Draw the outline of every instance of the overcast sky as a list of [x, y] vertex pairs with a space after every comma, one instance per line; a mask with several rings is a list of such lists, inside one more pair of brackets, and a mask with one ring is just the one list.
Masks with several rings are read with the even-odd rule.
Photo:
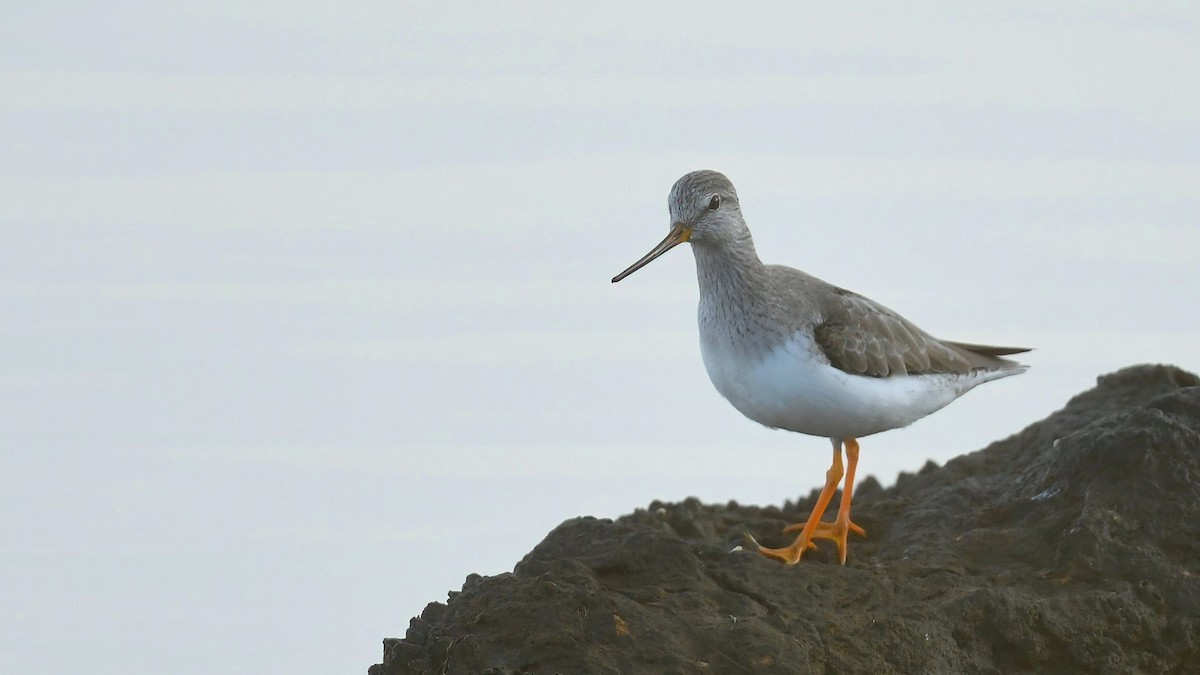
[[953, 3], [930, 7], [778, 3], [735, 14], [730, 3], [563, 5], [269, 2], [9, 3], [0, 11], [0, 646], [0, 672], [361, 673], [425, 605], [460, 587], [465, 574], [506, 572], [558, 522], [579, 515], [615, 517], [660, 498], [778, 504], [822, 484], [827, 441], [763, 428], [741, 417], [710, 387], [698, 353], [694, 260], [683, 246], [615, 287], [608, 280], [660, 240], [669, 226], [665, 195], [688, 170], [718, 168], [736, 183], [762, 259], [795, 266], [881, 301], [942, 338], [1036, 347], [1028, 374], [987, 385], [914, 427], [864, 439], [860, 473], [891, 483], [899, 472], [975, 450], [1049, 414], [1103, 373], [1146, 360], [1199, 369], [1200, 12], [1193, 3]]

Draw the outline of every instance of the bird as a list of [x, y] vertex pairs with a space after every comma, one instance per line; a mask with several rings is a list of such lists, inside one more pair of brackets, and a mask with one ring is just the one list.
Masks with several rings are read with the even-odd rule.
[[[701, 170], [682, 175], [669, 192], [670, 231], [658, 245], [611, 280], [615, 284], [680, 244], [689, 242], [695, 259], [699, 289], [698, 322], [702, 361], [715, 390], [746, 417], [765, 426], [829, 439], [834, 451], [823, 489], [807, 521], [784, 527], [784, 534], [797, 534], [791, 545], [769, 549], [748, 538], [760, 554], [790, 565], [797, 563], [818, 538], [834, 541], [842, 565], [846, 564], [848, 534], [867, 535], [850, 514], [860, 438], [908, 425], [946, 406], [980, 384], [1025, 372], [1028, 366], [1003, 357], [1031, 351], [1027, 348], [981, 345], [937, 339], [882, 304], [788, 266], [763, 263], [758, 256], [732, 181], [718, 171]], [[842, 494], [835, 518], [829, 522], [822, 518], [844, 477]]]

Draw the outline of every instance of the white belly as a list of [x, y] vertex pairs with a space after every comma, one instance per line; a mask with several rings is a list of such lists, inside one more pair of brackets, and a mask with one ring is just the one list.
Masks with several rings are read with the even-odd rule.
[[768, 351], [750, 354], [725, 340], [712, 339], [701, 332], [701, 350], [706, 369], [715, 387], [732, 405], [749, 418], [769, 427], [838, 439], [855, 438], [905, 426], [943, 407], [976, 385], [1000, 375], [996, 373], [979, 372], [968, 375], [919, 375], [877, 378], [847, 374], [826, 363], [815, 354], [811, 339], [800, 333], [787, 342]]

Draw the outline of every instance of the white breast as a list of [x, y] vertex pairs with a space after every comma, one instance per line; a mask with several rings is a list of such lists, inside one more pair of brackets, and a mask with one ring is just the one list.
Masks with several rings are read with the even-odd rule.
[[707, 335], [701, 328], [701, 350], [706, 369], [715, 387], [732, 405], [749, 418], [769, 427], [837, 439], [855, 438], [905, 426], [943, 407], [975, 386], [1004, 374], [983, 371], [966, 375], [914, 375], [879, 378], [851, 375], [833, 367], [821, 356], [807, 333], [799, 332], [786, 342], [770, 349], [748, 350], [716, 335]]

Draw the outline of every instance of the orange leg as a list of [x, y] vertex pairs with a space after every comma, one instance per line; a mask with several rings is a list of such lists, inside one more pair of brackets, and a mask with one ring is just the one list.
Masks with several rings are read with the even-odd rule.
[[[865, 536], [865, 531], [859, 526], [850, 520], [850, 512], [856, 469], [859, 453], [859, 446], [855, 438], [845, 439], [845, 450], [848, 464], [842, 496], [836, 519], [833, 523], [820, 522], [812, 537], [831, 539], [837, 544], [840, 561], [844, 566], [847, 556], [847, 541], [848, 533], [852, 531], [861, 536]], [[795, 527], [785, 528], [785, 533]]]
[[844, 474], [840, 443], [835, 441], [831, 467], [826, 473], [826, 483], [807, 521], [803, 525], [797, 524], [785, 528], [785, 532], [801, 529], [800, 534], [791, 545], [781, 548], [769, 548], [759, 545], [758, 549], [761, 554], [781, 561], [787, 564], [796, 564], [808, 547], [815, 547], [811, 540], [821, 523], [820, 519], [832, 498]]
[[[844, 440], [849, 467], [844, 471], [842, 460], [842, 441], [833, 438], [833, 462], [826, 474], [826, 483], [816, 504], [805, 524], [794, 524], [784, 529], [785, 533], [800, 531], [795, 541], [787, 547], [777, 548], [757, 547], [760, 553], [788, 564], [796, 564], [807, 549], [816, 545], [811, 542], [815, 538], [825, 538], [834, 540], [838, 547], [840, 560], [844, 565], [846, 558], [846, 542], [849, 531], [865, 536], [865, 531], [849, 519], [855, 473], [860, 449], [855, 438]], [[836, 519], [832, 523], [820, 521], [844, 474], [846, 481]]]

